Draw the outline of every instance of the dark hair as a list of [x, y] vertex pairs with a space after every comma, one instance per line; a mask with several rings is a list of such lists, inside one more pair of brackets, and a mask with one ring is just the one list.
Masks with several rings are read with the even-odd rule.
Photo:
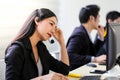
[[38, 21], [41, 21], [47, 18], [49, 18], [55, 16], [57, 20], [57, 17], [56, 16], [51, 10], [44, 8], [40, 8], [42, 9], [37, 9], [33, 11], [24, 24], [17, 35], [10, 44], [7, 48], [6, 51], [11, 44], [12, 43], [16, 41], [19, 41], [25, 38], [29, 37], [34, 33], [36, 28], [35, 29], [35, 25], [34, 18], [37, 17], [38, 17]]
[[96, 20], [96, 18], [100, 9], [99, 6], [95, 5], [87, 5], [87, 6], [82, 8], [80, 11], [79, 15], [79, 19], [80, 23], [84, 23], [88, 22], [90, 16], [94, 16]]
[[51, 10], [43, 8], [39, 9], [37, 9], [34, 11], [32, 13], [26, 21], [18, 34], [14, 40], [14, 41], [23, 39], [24, 38], [29, 37], [34, 33], [35, 29], [35, 25], [34, 18], [37, 17], [38, 17], [38, 21], [41, 21], [47, 18], [55, 16], [56, 18], [56, 16]]
[[113, 21], [118, 18], [120, 17], [120, 13], [117, 11], [111, 11], [107, 13], [106, 18], [106, 26], [108, 26], [109, 22], [108, 24], [108, 19], [111, 19]]

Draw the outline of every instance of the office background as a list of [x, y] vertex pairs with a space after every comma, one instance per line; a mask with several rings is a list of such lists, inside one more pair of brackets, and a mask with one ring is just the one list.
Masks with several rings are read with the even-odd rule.
[[[4, 57], [4, 51], [8, 44], [15, 36], [27, 18], [31, 12], [37, 8], [42, 8], [42, 7], [51, 9], [57, 15], [58, 19], [59, 20], [58, 25], [63, 31], [64, 36], [65, 38], [65, 42], [67, 42], [68, 38], [71, 34], [73, 30], [75, 27], [80, 25], [78, 17], [79, 12], [81, 8], [89, 4], [95, 4], [99, 5], [101, 9], [100, 12], [100, 24], [104, 26], [105, 24], [105, 16], [107, 12], [112, 10], [116, 10], [120, 11], [120, 4], [119, 6], [120, 1], [118, 0], [0, 0], [0, 34], [0, 59], [3, 59]], [[56, 50], [60, 48], [59, 47], [56, 42], [54, 45], [55, 46], [48, 44], [51, 51], [51, 52]], [[96, 31], [93, 31], [91, 34], [94, 41], [94, 38]]]

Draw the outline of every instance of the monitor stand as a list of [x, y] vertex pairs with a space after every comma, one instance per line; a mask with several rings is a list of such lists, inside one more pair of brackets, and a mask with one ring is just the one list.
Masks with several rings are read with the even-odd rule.
[[105, 73], [101, 76], [101, 79], [104, 79], [108, 77], [116, 77], [120, 78], [120, 66], [118, 65], [117, 65], [110, 70]]

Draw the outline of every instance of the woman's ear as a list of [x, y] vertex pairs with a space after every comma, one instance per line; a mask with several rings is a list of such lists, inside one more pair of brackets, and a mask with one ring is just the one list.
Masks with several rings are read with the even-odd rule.
[[34, 20], [35, 24], [38, 25], [39, 21], [38, 17], [35, 17]]
[[111, 23], [113, 21], [110, 19], [108, 19], [108, 23]]

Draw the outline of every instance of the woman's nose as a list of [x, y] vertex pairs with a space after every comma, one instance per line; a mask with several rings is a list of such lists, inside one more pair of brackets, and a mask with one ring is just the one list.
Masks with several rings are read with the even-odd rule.
[[56, 33], [55, 32], [55, 28], [52, 29], [52, 34]]

